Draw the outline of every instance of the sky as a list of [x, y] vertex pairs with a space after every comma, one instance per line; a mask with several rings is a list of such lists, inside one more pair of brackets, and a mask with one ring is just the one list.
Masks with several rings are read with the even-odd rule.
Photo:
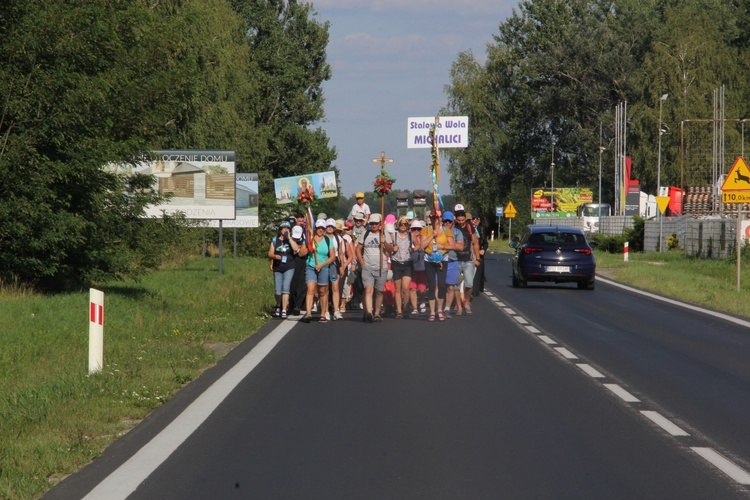
[[[517, 8], [518, 0], [312, 0], [313, 9], [321, 22], [330, 22], [327, 56], [332, 69], [332, 77], [324, 86], [326, 120], [321, 125], [338, 154], [335, 164], [339, 169], [342, 195], [349, 197], [358, 191], [373, 191], [372, 185], [381, 165], [371, 160], [381, 156], [381, 151], [395, 162], [385, 164], [389, 174], [396, 179], [394, 189], [432, 189], [430, 170], [430, 149], [407, 149], [407, 118], [412, 117], [435, 117], [448, 102], [444, 87], [450, 83], [450, 70], [459, 53], [470, 50], [482, 64], [486, 59], [485, 47], [498, 32], [498, 27]], [[441, 156], [440, 194], [451, 193], [446, 160]]]

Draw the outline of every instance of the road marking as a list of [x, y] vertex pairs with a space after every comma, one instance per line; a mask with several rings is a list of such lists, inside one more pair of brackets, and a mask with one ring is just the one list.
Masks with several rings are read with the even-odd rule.
[[641, 413], [667, 432], [673, 436], [689, 436], [689, 434], [660, 414], [658, 412], [649, 410], [642, 410]]
[[624, 401], [630, 403], [636, 403], [640, 402], [640, 400], [617, 384], [603, 384], [604, 386]]
[[504, 303], [496, 299], [495, 298], [496, 304], [497, 305], [501, 307], [508, 307]]
[[522, 324], [528, 324], [528, 322], [525, 318], [521, 316], [516, 315], [512, 317], [519, 323]]
[[713, 465], [737, 482], [743, 485], [750, 485], [750, 474], [746, 471], [712, 449], [703, 447], [690, 447], [693, 451]]
[[296, 321], [283, 321], [267, 336], [256, 345], [248, 354], [204, 392], [163, 430], [126, 462], [113, 472], [94, 488], [85, 498], [89, 500], [102, 500], [125, 499], [195, 431], [213, 412], [219, 405], [235, 388], [272, 350], [297, 323]]
[[549, 345], [553, 345], [557, 343], [557, 342], [548, 336], [546, 335], [539, 335], [538, 337], [544, 342]]
[[526, 325], [525, 328], [531, 333], [535, 334], [539, 334], [540, 332], [537, 328], [531, 325]]
[[578, 357], [567, 349], [568, 348], [562, 347], [556, 347], [555, 350], [561, 354], [561, 355], [567, 359], [578, 359]]
[[579, 364], [575, 365], [577, 366], [592, 378], [605, 378], [605, 376], [588, 364]]
[[507, 314], [511, 315], [515, 314], [514, 313], [513, 309], [507, 307], [503, 307], [503, 309]]

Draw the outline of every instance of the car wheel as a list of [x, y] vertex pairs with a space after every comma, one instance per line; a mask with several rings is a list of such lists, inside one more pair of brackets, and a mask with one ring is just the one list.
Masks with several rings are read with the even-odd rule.
[[594, 290], [595, 288], [595, 280], [593, 279], [590, 281], [581, 281], [577, 283], [578, 289]]

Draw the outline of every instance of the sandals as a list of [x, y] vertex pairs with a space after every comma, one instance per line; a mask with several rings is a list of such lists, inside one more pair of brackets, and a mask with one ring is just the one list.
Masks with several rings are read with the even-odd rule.
[[404, 317], [402, 313], [397, 313], [395, 317], [397, 319], [403, 319], [403, 317]]
[[287, 312], [286, 310], [282, 310], [280, 314], [281, 319], [286, 319], [287, 317]]
[[444, 321], [446, 318], [445, 314], [441, 311], [437, 311], [439, 312], [437, 314], [439, 321]]
[[435, 321], [435, 314], [430, 314], [428, 318], [428, 321]]
[[301, 318], [300, 322], [301, 321], [304, 323], [310, 323], [312, 316], [308, 314], [306, 314]]
[[328, 322], [328, 320], [325, 316], [321, 316], [319, 319], [319, 322], [326, 323], [324, 322]]
[[381, 322], [383, 321], [382, 316], [378, 314], [373, 316], [373, 321], [376, 322]]

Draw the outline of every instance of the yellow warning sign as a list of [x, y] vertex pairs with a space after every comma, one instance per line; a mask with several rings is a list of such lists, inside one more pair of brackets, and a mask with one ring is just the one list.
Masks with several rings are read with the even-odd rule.
[[661, 214], [664, 214], [668, 206], [670, 199], [670, 197], [666, 196], [657, 196], [656, 199], [659, 210]]
[[740, 156], [736, 160], [729, 172], [721, 188], [722, 191], [750, 191], [750, 169], [744, 159]]
[[504, 209], [504, 216], [507, 218], [514, 218], [517, 213], [517, 211], [512, 203], [513, 202], [509, 202]]

